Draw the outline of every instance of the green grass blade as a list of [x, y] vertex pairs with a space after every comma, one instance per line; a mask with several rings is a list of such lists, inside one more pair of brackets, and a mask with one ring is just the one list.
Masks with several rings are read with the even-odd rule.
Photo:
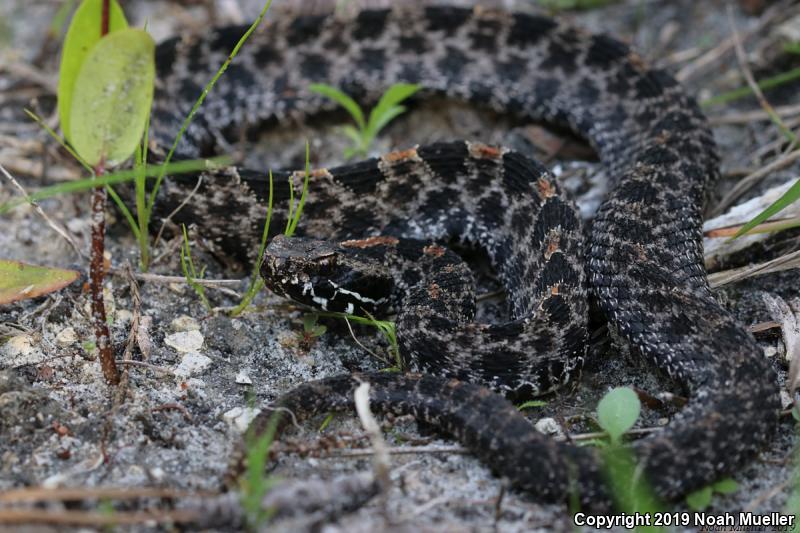
[[755, 227], [768, 219], [799, 199], [800, 197], [800, 180], [799, 180], [777, 200], [754, 218], [744, 225], [733, 237], [733, 239], [740, 237]]
[[181, 251], [181, 265], [184, 276], [187, 283], [195, 292], [200, 299], [206, 309], [210, 311], [212, 308], [205, 293], [205, 288], [194, 280], [202, 277], [202, 271], [200, 276], [197, 275], [196, 269], [192, 259], [188, 235], [185, 225], [182, 223], [183, 241]]
[[370, 128], [368, 130], [367, 135], [370, 140], [374, 138], [387, 124], [406, 111], [406, 106], [396, 106], [387, 109], [379, 116], [375, 118], [374, 122], [371, 122]]
[[[752, 94], [752, 89], [747, 86], [718, 95], [704, 100], [700, 103], [701, 107], [705, 108], [726, 103], [748, 96]], [[757, 83], [758, 87], [763, 90], [768, 90], [789, 82], [800, 78], [800, 66], [796, 68], [769, 78], [762, 80]]]
[[351, 97], [335, 87], [325, 84], [318, 83], [309, 85], [309, 90], [326, 97], [334, 101], [347, 110], [358, 126], [359, 130], [364, 130], [366, 126], [364, 115], [360, 106]]
[[[79, 180], [57, 184], [40, 190], [30, 195], [0, 205], [0, 214], [4, 214], [12, 209], [21, 205], [67, 193], [80, 192], [95, 188], [99, 186], [111, 185], [134, 180], [140, 171], [135, 169], [114, 172], [95, 178], [86, 178]], [[176, 174], [195, 172], [230, 164], [230, 158], [222, 157], [209, 160], [189, 160], [163, 165], [151, 166], [144, 171], [145, 176], [152, 178], [164, 172]]]
[[399, 83], [393, 85], [383, 94], [378, 103], [371, 111], [367, 127], [367, 130], [377, 133], [380, 129], [375, 127], [378, 122], [390, 109], [395, 107], [408, 98], [420, 90], [420, 86], [415, 84]]
[[[164, 162], [169, 164], [179, 143], [189, 125], [207, 96], [238, 53], [240, 49], [250, 36], [260, 24], [270, 7], [273, 0], [268, 0], [262, 9], [258, 16], [239, 40], [225, 61], [215, 74], [211, 80], [204, 88], [197, 100], [194, 104], [190, 112], [184, 120]], [[152, 212], [153, 205], [166, 171], [162, 170], [158, 175], [154, 186], [151, 192], [150, 199], [148, 203], [148, 211]]]
[[306, 155], [305, 174], [303, 186], [300, 198], [297, 206], [290, 218], [285, 234], [288, 237], [293, 235], [300, 220], [307, 195], [310, 175], [310, 150], [308, 141], [306, 141]]
[[106, 186], [106, 190], [124, 216], [134, 234], [135, 238], [139, 241], [141, 236], [135, 220], [128, 208], [116, 192], [111, 186]]
[[25, 107], [24, 112], [42, 128], [55, 140], [77, 161], [90, 173], [94, 173], [94, 170], [91, 165], [82, 158], [66, 143], [65, 139], [60, 136], [45, 123], [38, 115], [26, 108]]
[[239, 316], [249, 305], [254, 297], [264, 286], [263, 281], [259, 276], [260, 272], [260, 268], [267, 242], [273, 209], [273, 175], [271, 169], [269, 172], [269, 190], [267, 214], [263, 230], [257, 259], [253, 271], [250, 285], [242, 300], [232, 312], [231, 310], [231, 316]]

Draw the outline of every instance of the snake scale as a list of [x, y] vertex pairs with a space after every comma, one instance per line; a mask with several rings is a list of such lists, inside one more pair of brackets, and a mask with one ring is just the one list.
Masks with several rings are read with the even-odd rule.
[[[610, 192], [594, 219], [588, 244], [583, 245], [578, 217], [547, 169], [521, 154], [472, 142], [447, 142], [401, 151], [341, 167], [314, 171], [301, 224], [306, 239], [275, 239], [268, 249], [262, 272], [269, 286], [280, 293], [332, 310], [395, 308], [403, 357], [419, 374], [370, 373], [334, 377], [304, 384], [276, 401], [299, 417], [352, 407], [352, 391], [362, 380], [370, 383], [373, 410], [411, 414], [457, 438], [514, 486], [546, 501], [566, 500], [576, 489], [584, 506], [606, 508], [612, 499], [598, 450], [554, 441], [538, 433], [507, 399], [484, 386], [514, 398], [547, 392], [568, 381], [580, 368], [586, 345], [587, 298], [594, 298], [612, 329], [642, 358], [671, 377], [690, 396], [690, 403], [662, 430], [630, 445], [644, 475], [659, 497], [671, 499], [697, 488], [742, 464], [767, 441], [776, 424], [779, 405], [776, 375], [751, 335], [715, 301], [707, 285], [702, 253], [702, 209], [711, 184], [718, 178], [718, 158], [712, 136], [698, 106], [667, 73], [647, 67], [643, 60], [616, 39], [589, 34], [545, 17], [477, 9], [429, 7], [364, 11], [350, 20], [318, 15], [276, 20], [250, 40], [207, 100], [178, 149], [182, 157], [210, 155], [267, 126], [333, 109], [333, 103], [309, 92], [309, 83], [325, 81], [364, 101], [373, 101], [394, 82], [421, 84], [421, 97], [440, 94], [512, 115], [568, 127], [592, 143], [610, 180]], [[177, 219], [198, 224], [202, 234], [225, 252], [242, 260], [252, 260], [263, 222], [267, 190], [265, 172], [235, 167], [208, 173]], [[208, 77], [230, 51], [244, 28], [220, 28], [199, 37], [171, 39], [157, 47], [158, 78], [152, 138], [166, 146]], [[465, 265], [450, 252], [433, 242], [470, 242], [486, 251], [508, 293], [511, 319], [506, 324], [474, 324], [475, 303]], [[165, 213], [184, 200], [196, 183], [197, 177], [173, 177], [162, 190], [160, 202]], [[284, 227], [289, 177], [299, 185], [301, 175], [277, 172], [273, 228]], [[261, 428], [272, 411], [268, 409], [254, 423]]]

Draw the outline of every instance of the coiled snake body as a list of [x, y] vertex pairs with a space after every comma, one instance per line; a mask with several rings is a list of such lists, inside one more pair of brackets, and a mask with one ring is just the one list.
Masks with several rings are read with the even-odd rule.
[[[248, 43], [207, 101], [178, 150], [184, 156], [209, 154], [229, 140], [274, 120], [331, 109], [331, 103], [308, 92], [309, 83], [323, 81], [370, 101], [396, 81], [419, 83], [427, 94], [439, 93], [505, 112], [569, 127], [592, 143], [611, 181], [611, 191], [594, 219], [590, 242], [582, 253], [579, 220], [547, 170], [522, 155], [476, 143], [454, 142], [421, 147], [314, 174], [301, 225], [304, 235], [347, 242], [336, 244], [278, 239], [270, 246], [262, 272], [276, 291], [331, 309], [395, 307], [399, 311], [398, 332], [406, 361], [422, 374], [370, 374], [334, 377], [302, 385], [276, 402], [301, 416], [351, 406], [353, 388], [362, 380], [372, 383], [371, 408], [413, 414], [455, 436], [516, 486], [546, 500], [563, 500], [576, 488], [584, 504], [602, 508], [611, 499], [597, 451], [554, 442], [538, 432], [506, 399], [478, 385], [482, 383], [513, 397], [544, 393], [563, 383], [579, 369], [585, 348], [587, 286], [610, 324], [633, 350], [682, 385], [692, 400], [663, 430], [631, 446], [647, 480], [660, 497], [673, 498], [729, 472], [764, 444], [775, 425], [779, 406], [775, 374], [751, 335], [712, 299], [702, 261], [702, 207], [710, 184], [718, 177], [718, 159], [711, 134], [697, 106], [667, 73], [647, 68], [639, 57], [615, 39], [581, 32], [543, 17], [447, 7], [365, 11], [353, 20], [308, 16], [276, 22]], [[267, 189], [264, 173], [233, 168], [208, 175], [179, 217], [199, 224], [201, 233], [235, 256], [252, 259], [263, 220]], [[201, 38], [167, 41], [157, 49], [160, 84], [153, 121], [155, 141], [168, 142], [206, 78], [242, 34], [242, 28], [226, 28]], [[463, 265], [450, 252], [430, 242], [456, 238], [485, 248], [509, 295], [512, 321], [491, 326], [472, 323], [474, 303]], [[194, 182], [175, 177], [164, 189], [161, 203], [168, 210], [186, 197]], [[350, 269], [352, 263], [384, 252], [395, 258], [382, 260], [390, 276]], [[277, 189], [275, 227], [281, 227], [287, 190]], [[367, 293], [343, 283], [355, 277]], [[289, 175], [277, 173], [277, 185]]]

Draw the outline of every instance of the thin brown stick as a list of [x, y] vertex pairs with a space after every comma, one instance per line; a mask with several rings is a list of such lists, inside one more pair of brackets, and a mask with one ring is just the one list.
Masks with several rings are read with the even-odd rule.
[[[94, 189], [91, 207], [92, 219], [90, 271], [89, 275], [90, 281], [91, 307], [97, 347], [104, 376], [109, 385], [118, 385], [120, 381], [119, 371], [115, 363], [103, 298], [104, 262], [105, 207], [106, 199], [106, 191], [104, 187], [98, 187]], [[104, 172], [101, 164], [97, 170], [96, 175], [100, 176]]]
[[174, 499], [183, 498], [214, 495], [214, 492], [194, 492], [182, 491], [168, 488], [148, 487], [71, 487], [57, 488], [31, 487], [30, 488], [12, 489], [0, 493], [0, 502], [7, 504], [18, 504], [28, 502], [57, 501], [73, 501], [91, 499], [106, 499], [121, 500], [143, 498], [170, 498]]
[[350, 322], [348, 318], [344, 317], [345, 322], [351, 335], [351, 336], [358, 346], [359, 346], [363, 349], [374, 358], [383, 364], [390, 365], [389, 359], [384, 359], [361, 343], [355, 334]]
[[733, 17], [733, 9], [731, 4], [727, 4], [727, 14], [730, 27], [738, 64], [747, 83], [763, 109], [782, 134], [791, 140], [793, 147], [798, 144], [797, 138], [785, 124], [779, 115], [766, 98], [757, 83], [748, 64], [744, 48]]
[[44, 511], [40, 509], [9, 509], [0, 511], [0, 524], [15, 525], [32, 524], [91, 526], [135, 525], [150, 522], [165, 523], [163, 522], [182, 523], [197, 521], [202, 515], [196, 510], [154, 511], [136, 511], [132, 512], [116, 511], [112, 513], [104, 512], [80, 511], [65, 510], [61, 511]]
[[[677, 80], [683, 82], [712, 65], [724, 57], [733, 50], [735, 45], [733, 36], [730, 36], [713, 48], [679, 70], [675, 76]], [[757, 24], [742, 35], [742, 40], [746, 40], [760, 31], [773, 21], [777, 16], [784, 16], [789, 2], [781, 2], [772, 6], [762, 15]]]
[[[133, 275], [136, 280], [157, 283], [171, 284], [172, 283], [185, 283], [187, 279], [183, 276], [174, 276], [154, 274], [148, 273], [134, 272]], [[249, 280], [245, 279], [197, 279], [193, 281], [197, 284], [212, 288], [235, 287], [240, 287]], [[124, 270], [112, 269], [110, 274], [114, 275], [125, 276], [126, 274]]]
[[[772, 120], [770, 115], [764, 110], [752, 110], [754, 111], [739, 112], [722, 115], [710, 116], [708, 120], [712, 126], [721, 125], [730, 125], [749, 124], [755, 121], [767, 121]], [[794, 105], [779, 106], [773, 108], [776, 114], [783, 119], [793, 117], [800, 113], [800, 104]]]
[[176, 208], [165, 217], [153, 242], [153, 247], [155, 247], [160, 241], [162, 234], [166, 227], [167, 223], [171, 221], [172, 217], [178, 213], [191, 199], [196, 193], [200, 187], [203, 181], [202, 174], [198, 179], [196, 184], [192, 191], [182, 201]]
[[[41, 217], [46, 221], [49, 226], [67, 242], [81, 259], [86, 260], [86, 256], [84, 255], [75, 241], [69, 233], [57, 222], [50, 217], [40, 206], [37, 202], [31, 200], [30, 204]], [[0, 171], [18, 190], [23, 196], [29, 196], [27, 192], [17, 180], [0, 164]]]
[[[89, 271], [92, 316], [94, 324], [96, 343], [104, 376], [108, 384], [116, 386], [120, 383], [120, 375], [116, 365], [108, 326], [103, 298], [103, 280], [105, 275], [104, 260], [105, 210], [107, 195], [105, 187], [100, 186], [95, 188], [92, 196], [91, 213], [92, 218], [90, 272]], [[107, 35], [109, 31], [110, 0], [103, 0], [100, 33], [101, 37]], [[94, 168], [94, 176], [102, 176], [105, 171], [105, 161], [102, 159]]]
[[[772, 232], [787, 228], [797, 226], [800, 222], [800, 218], [779, 219], [773, 220], [759, 224], [744, 235], [749, 235], [759, 233]], [[708, 238], [715, 238], [732, 237], [736, 235], [740, 229], [744, 227], [744, 224], [738, 224], [734, 225], [717, 228], [704, 232], [704, 236]]]
[[739, 281], [750, 277], [787, 270], [794, 268], [800, 268], [800, 251], [796, 251], [765, 262], [754, 265], [713, 273], [708, 276], [709, 283], [712, 288], [716, 288], [723, 285]]
[[787, 167], [799, 159], [800, 159], [800, 149], [791, 152], [777, 159], [755, 171], [738, 182], [732, 188], [717, 204], [713, 210], [712, 216], [719, 215], [729, 207], [741, 196], [757, 184], [765, 177], [772, 173]]

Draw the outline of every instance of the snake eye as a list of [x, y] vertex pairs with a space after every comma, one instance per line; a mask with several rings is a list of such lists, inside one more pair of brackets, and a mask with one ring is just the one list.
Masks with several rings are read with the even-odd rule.
[[312, 260], [317, 274], [324, 275], [331, 272], [337, 266], [337, 254], [334, 252], [329, 252], [315, 256]]

